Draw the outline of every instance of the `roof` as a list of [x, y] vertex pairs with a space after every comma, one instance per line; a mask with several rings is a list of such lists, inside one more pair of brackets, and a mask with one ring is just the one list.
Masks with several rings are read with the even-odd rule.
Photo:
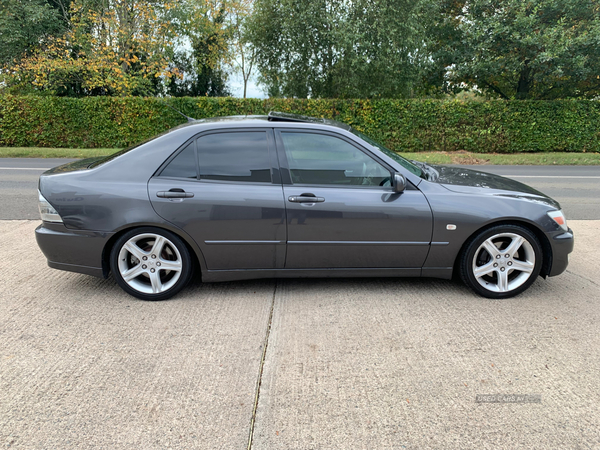
[[197, 125], [213, 123], [219, 123], [243, 121], [258, 121], [262, 122], [266, 121], [276, 123], [307, 123], [319, 125], [333, 126], [348, 131], [352, 130], [350, 126], [341, 122], [329, 119], [312, 117], [297, 114], [285, 113], [272, 111], [267, 115], [247, 115], [225, 116], [194, 120], [190, 122], [181, 125], [175, 128], [186, 127], [193, 124]]

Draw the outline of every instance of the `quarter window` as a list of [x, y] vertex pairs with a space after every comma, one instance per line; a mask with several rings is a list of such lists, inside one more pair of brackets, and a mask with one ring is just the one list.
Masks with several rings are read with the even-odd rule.
[[283, 132], [281, 134], [292, 178], [293, 184], [318, 184], [360, 186], [378, 186], [389, 185], [390, 179], [390, 173], [386, 168], [357, 148], [349, 143], [339, 138], [323, 134]]
[[271, 182], [271, 168], [266, 132], [237, 132], [219, 133], [202, 136], [197, 141], [199, 169], [201, 179], [229, 181], [258, 182]]
[[161, 177], [189, 178], [197, 179], [197, 168], [194, 142], [192, 142], [171, 161], [160, 174]]

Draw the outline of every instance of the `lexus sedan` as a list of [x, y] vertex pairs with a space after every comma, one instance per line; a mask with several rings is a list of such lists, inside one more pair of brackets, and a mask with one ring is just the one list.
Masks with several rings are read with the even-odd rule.
[[313, 277], [429, 277], [449, 279], [456, 273], [474, 292], [488, 298], [508, 298], [524, 291], [539, 277], [556, 276], [565, 271], [574, 240], [558, 202], [524, 184], [492, 174], [455, 167], [435, 166], [405, 159], [347, 125], [335, 121], [272, 112], [267, 116], [223, 117], [194, 121], [108, 157], [87, 159], [60, 166], [42, 174], [39, 181], [39, 206], [43, 222], [36, 230], [36, 238], [51, 267], [106, 278], [110, 274], [127, 293], [144, 300], [168, 299], [183, 289], [195, 272], [205, 282], [262, 278]]

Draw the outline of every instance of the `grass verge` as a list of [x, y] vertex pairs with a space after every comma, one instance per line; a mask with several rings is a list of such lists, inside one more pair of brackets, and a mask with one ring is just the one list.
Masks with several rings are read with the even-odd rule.
[[110, 155], [120, 149], [101, 148], [95, 149], [82, 149], [60, 148], [19, 147], [0, 147], [0, 157], [11, 158], [86, 158]]
[[474, 153], [459, 151], [461, 152], [430, 152], [408, 153], [399, 153], [406, 158], [433, 164], [489, 165], [600, 165], [600, 153], [567, 153], [563, 152], [549, 153], [530, 153], [508, 154], [488, 154]]
[[[434, 164], [495, 165], [600, 165], [600, 153], [531, 153], [509, 154], [484, 154], [459, 151], [461, 152], [435, 152], [401, 153], [401, 155], [407, 158]], [[14, 147], [0, 147], [0, 157], [49, 158], [85, 158], [109, 155], [119, 150], [106, 148], [92, 149], [47, 148], [29, 147], [24, 148]]]

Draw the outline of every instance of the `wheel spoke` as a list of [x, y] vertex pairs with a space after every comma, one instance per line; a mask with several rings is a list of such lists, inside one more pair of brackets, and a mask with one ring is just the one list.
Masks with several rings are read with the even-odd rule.
[[147, 255], [146, 252], [145, 252], [134, 243], [132, 241], [128, 241], [124, 246], [125, 249], [131, 254], [141, 261], [143, 257]]
[[483, 243], [484, 250], [485, 249], [492, 258], [496, 258], [496, 256], [500, 254], [499, 250], [490, 238]]
[[522, 246], [526, 239], [521, 236], [516, 235], [512, 240], [511, 244], [502, 252], [512, 256], [517, 253], [518, 249]]
[[165, 260], [161, 258], [159, 262], [160, 262], [161, 266], [160, 265], [160, 270], [170, 270], [172, 271], [181, 272], [182, 269], [182, 265], [181, 261], [173, 261]]
[[149, 273], [153, 293], [160, 293], [162, 290], [163, 285], [160, 279], [159, 272], [158, 271]]
[[495, 269], [493, 265], [494, 264], [494, 260], [492, 260], [486, 264], [482, 266], [476, 267], [473, 271], [475, 277], [479, 278], [494, 272]]
[[499, 292], [504, 292], [508, 291], [508, 271], [497, 271], [498, 279], [498, 284], [497, 284]]
[[160, 255], [166, 242], [166, 240], [163, 236], [157, 235], [153, 246], [151, 250], [151, 253], [158, 256]]
[[140, 263], [121, 274], [123, 278], [126, 282], [128, 282], [141, 275], [141, 274], [145, 272], [146, 271], [142, 268], [142, 264]]
[[527, 273], [531, 273], [532, 272], [534, 268], [534, 264], [528, 261], [526, 261], [512, 260], [513, 264], [511, 268], [515, 270]]

